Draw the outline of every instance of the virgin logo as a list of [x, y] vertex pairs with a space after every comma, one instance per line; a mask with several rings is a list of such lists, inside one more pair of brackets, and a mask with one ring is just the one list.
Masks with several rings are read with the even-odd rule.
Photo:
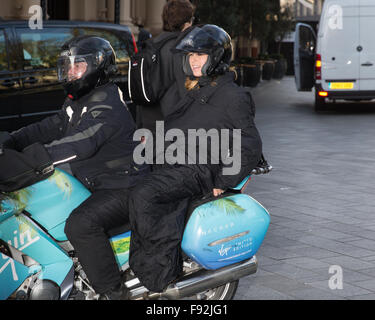
[[[26, 231], [19, 234], [17, 230], [14, 233], [13, 241], [9, 239], [7, 242], [10, 246], [10, 251], [14, 250], [16, 254], [20, 251], [24, 250], [32, 244], [40, 240], [39, 236], [32, 238], [31, 233], [31, 229], [27, 229]], [[19, 280], [16, 270], [14, 257], [12, 258], [2, 253], [1, 255], [1, 259], [6, 261], [0, 261], [0, 275], [9, 267], [11, 269], [12, 275], [14, 282]], [[24, 263], [21, 260], [20, 263]]]

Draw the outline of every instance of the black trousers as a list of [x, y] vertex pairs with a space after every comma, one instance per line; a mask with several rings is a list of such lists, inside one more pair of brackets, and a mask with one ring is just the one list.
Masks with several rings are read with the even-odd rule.
[[91, 284], [96, 292], [100, 294], [105, 292], [119, 284], [121, 280], [120, 273], [115, 257], [106, 232], [115, 227], [118, 227], [128, 222], [128, 201], [131, 188], [121, 190], [106, 190], [94, 192], [89, 198], [73, 211], [66, 222], [65, 231], [68, 238], [75, 250], [81, 264]]
[[132, 230], [129, 265], [144, 286], [155, 292], [161, 292], [169, 283], [177, 278], [182, 273], [182, 254], [180, 246], [183, 235], [187, 210], [191, 200], [212, 191], [212, 180], [211, 173], [207, 166], [170, 166], [166, 165], [146, 176], [132, 191], [129, 200], [129, 214]]

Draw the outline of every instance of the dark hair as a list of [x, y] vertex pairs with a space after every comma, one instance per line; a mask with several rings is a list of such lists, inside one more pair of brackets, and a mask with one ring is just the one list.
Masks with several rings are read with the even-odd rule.
[[163, 31], [182, 31], [184, 24], [192, 21], [194, 15], [195, 9], [192, 3], [188, 0], [169, 0], [165, 5], [163, 9], [162, 17], [163, 23]]

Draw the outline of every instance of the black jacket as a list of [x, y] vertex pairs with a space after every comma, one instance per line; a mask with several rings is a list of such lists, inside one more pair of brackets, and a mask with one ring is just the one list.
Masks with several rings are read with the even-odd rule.
[[[217, 158], [211, 158], [211, 148], [210, 139], [208, 139], [207, 148], [207, 158], [208, 164], [214, 177], [213, 186], [215, 188], [226, 189], [237, 186], [251, 171], [257, 165], [261, 158], [262, 150], [262, 142], [254, 122], [255, 108], [250, 92], [234, 83], [234, 73], [228, 71], [226, 74], [216, 78], [213, 86], [211, 79], [203, 77], [199, 79], [199, 89], [194, 89], [188, 92], [182, 100], [175, 107], [173, 113], [166, 117], [166, 126], [165, 131], [175, 128], [178, 128], [184, 132], [184, 136], [188, 137], [189, 129], [203, 129], [207, 132], [211, 129], [216, 129], [220, 134], [222, 129], [229, 129], [230, 138], [229, 142], [233, 142], [233, 129], [241, 129], [241, 146], [240, 150], [234, 150], [234, 145], [230, 143], [228, 149], [224, 150], [224, 154], [236, 155], [240, 155], [241, 163], [240, 171], [236, 174], [231, 175], [223, 174], [223, 168], [233, 166], [231, 165], [225, 165], [220, 159], [222, 151], [220, 138], [219, 151], [215, 145], [212, 153], [220, 156]], [[188, 150], [192, 141], [185, 139], [184, 149]], [[198, 148], [197, 148], [196, 159], [199, 159]], [[192, 144], [199, 146], [198, 140]]]
[[144, 127], [153, 131], [155, 130], [155, 121], [160, 121], [173, 112], [174, 108], [187, 92], [185, 88], [185, 76], [182, 63], [184, 54], [172, 52], [179, 40], [183, 38], [186, 34], [190, 32], [192, 28], [189, 28], [182, 32], [163, 32], [151, 41], [161, 41], [174, 33], [176, 37], [167, 41], [160, 50], [160, 76], [156, 84], [159, 93], [158, 98], [158, 103], [151, 105], [147, 105], [142, 107], [143, 123]]
[[138, 144], [132, 140], [136, 126], [122, 98], [122, 92], [115, 84], [109, 83], [94, 90], [88, 94], [75, 101], [67, 98], [60, 112], [39, 122], [30, 125], [12, 133], [17, 149], [21, 149], [35, 142], [42, 142], [50, 154], [55, 165], [69, 163], [74, 175], [91, 190], [133, 187], [141, 174], [148, 172], [148, 166], [135, 166], [132, 159], [134, 147]]
[[[185, 82], [186, 76], [183, 70], [183, 53], [179, 53], [173, 52], [177, 43], [189, 33], [191, 29], [189, 27], [187, 30], [177, 33], [177, 38], [169, 41], [161, 48], [161, 62], [163, 77], [165, 80], [166, 89], [160, 97], [160, 104], [162, 113], [165, 118], [174, 111], [174, 108], [181, 99], [186, 95], [187, 91], [185, 88]], [[170, 33], [171, 32], [164, 32], [159, 36], [161, 37]]]

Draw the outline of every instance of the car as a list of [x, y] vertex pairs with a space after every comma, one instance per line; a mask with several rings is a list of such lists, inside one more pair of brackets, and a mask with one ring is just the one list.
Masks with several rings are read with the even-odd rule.
[[311, 26], [301, 23], [296, 26], [294, 54], [295, 54], [295, 77], [298, 91], [311, 91], [315, 86], [315, 110], [320, 111], [326, 109], [326, 102], [330, 100], [375, 100], [375, 46], [373, 32], [375, 25], [375, 4], [373, 0], [325, 0], [319, 24], [317, 35]]
[[29, 27], [28, 21], [8, 21], [0, 20], [0, 131], [12, 131], [29, 124], [40, 120], [60, 110], [66, 97], [62, 85], [58, 80], [56, 66], [58, 56], [64, 43], [75, 36], [84, 35], [95, 35], [107, 39], [115, 50], [118, 69], [114, 81], [120, 88], [130, 111], [137, 122], [137, 108], [129, 99], [127, 85], [128, 64], [131, 56], [137, 51], [135, 39], [128, 26], [116, 24], [93, 22], [67, 21], [44, 21], [42, 29], [33, 29]]

